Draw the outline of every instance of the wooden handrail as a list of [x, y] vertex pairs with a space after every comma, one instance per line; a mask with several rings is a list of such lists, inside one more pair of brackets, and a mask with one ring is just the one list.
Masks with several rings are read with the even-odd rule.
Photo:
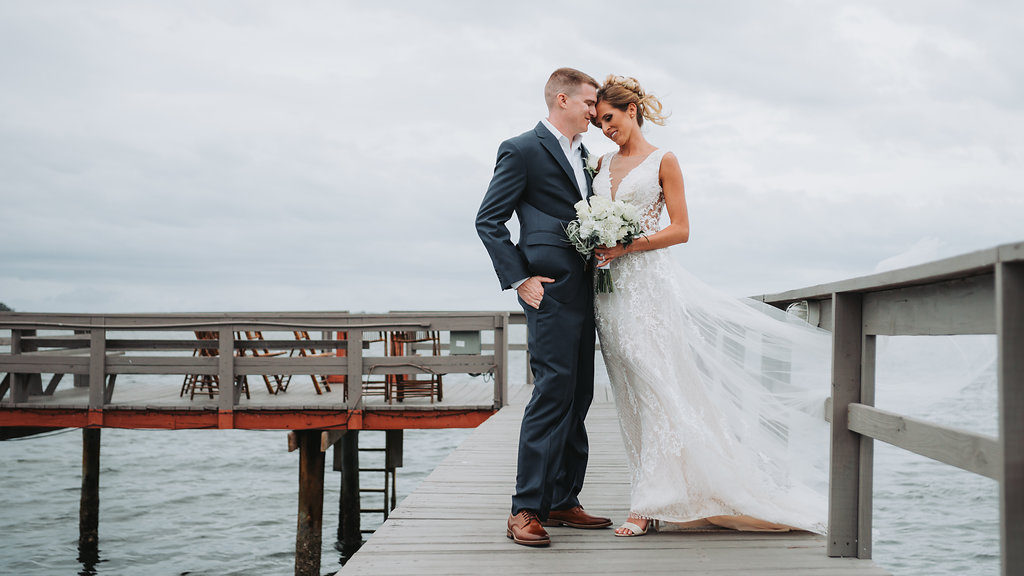
[[[1024, 574], [1024, 425], [1020, 416], [1024, 413], [1024, 241], [906, 268], [848, 280], [754, 297], [781, 309], [802, 300], [819, 311], [817, 325], [833, 332], [833, 393], [827, 418], [832, 424], [828, 555], [871, 558], [873, 440], [877, 440], [1000, 481], [1002, 575]], [[999, 405], [999, 437], [994, 437], [961, 430], [875, 408], [875, 341], [877, 335], [955, 335], [960, 334], [994, 334], [997, 338]]]

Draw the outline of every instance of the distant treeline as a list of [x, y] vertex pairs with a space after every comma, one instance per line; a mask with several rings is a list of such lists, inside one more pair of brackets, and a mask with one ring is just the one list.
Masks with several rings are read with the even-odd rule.
[[13, 311], [13, 309], [12, 309], [6, 305], [4, 303], [0, 302], [0, 311]]

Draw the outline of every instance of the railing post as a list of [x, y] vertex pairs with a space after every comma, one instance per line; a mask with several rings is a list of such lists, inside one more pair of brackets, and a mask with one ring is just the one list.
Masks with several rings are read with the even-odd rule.
[[[89, 376], [86, 374], [73, 374], [73, 387], [78, 388], [89, 388]], [[74, 334], [87, 334], [90, 333], [86, 330], [74, 330]]]
[[833, 297], [832, 406], [829, 504], [828, 555], [832, 557], [854, 557], [858, 555], [859, 519], [859, 496], [861, 473], [860, 455], [861, 451], [860, 435], [849, 430], [848, 405], [861, 401], [861, 376], [863, 331], [861, 295], [856, 293], [834, 293]]
[[[873, 487], [873, 438], [861, 435], [860, 439], [859, 454], [858, 521], [858, 548], [857, 557], [864, 559], [870, 559], [872, 555], [872, 542], [871, 533], [872, 529]], [[869, 406], [874, 406], [875, 398], [876, 336], [864, 334], [863, 339], [861, 370], [860, 403]]]
[[1000, 486], [1000, 516], [1002, 576], [1024, 574], [1024, 420], [1020, 417], [1024, 412], [1024, 324], [1024, 262], [1001, 262], [996, 264], [996, 306], [999, 406], [999, 439], [1002, 455], [1002, 470]]
[[495, 315], [494, 344], [494, 352], [496, 367], [494, 375], [494, 406], [497, 410], [508, 403], [508, 348], [508, 313], [501, 313]]
[[[26, 379], [24, 375], [19, 373], [10, 372], [10, 382], [11, 402], [16, 403], [27, 401], [27, 388], [25, 385]], [[22, 330], [12, 328], [11, 333], [10, 354], [19, 356], [22, 352]]]
[[218, 377], [219, 387], [218, 410], [219, 414], [218, 425], [220, 429], [229, 429], [234, 427], [233, 420], [233, 411], [236, 401], [234, 374], [234, 336], [232, 327], [221, 327], [219, 331], [218, 344]]
[[362, 410], [361, 394], [362, 390], [363, 354], [363, 333], [361, 329], [350, 327], [347, 331], [347, 382], [348, 410]]
[[105, 372], [106, 348], [106, 331], [101, 325], [102, 319], [96, 319], [90, 333], [89, 393], [89, 424], [102, 425], [101, 412], [104, 406], [106, 377]]

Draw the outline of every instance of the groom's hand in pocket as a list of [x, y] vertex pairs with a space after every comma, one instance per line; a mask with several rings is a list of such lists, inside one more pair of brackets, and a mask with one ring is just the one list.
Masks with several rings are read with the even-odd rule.
[[544, 289], [543, 284], [554, 282], [554, 279], [542, 276], [532, 276], [525, 281], [516, 289], [521, 299], [535, 309], [539, 309], [544, 293]]

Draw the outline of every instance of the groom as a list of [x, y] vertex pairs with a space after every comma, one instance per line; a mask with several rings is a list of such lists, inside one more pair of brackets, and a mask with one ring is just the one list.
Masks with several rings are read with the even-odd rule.
[[[601, 528], [612, 525], [610, 519], [587, 515], [577, 498], [583, 484], [588, 454], [588, 444], [584, 421], [593, 396], [594, 354], [595, 336], [591, 272], [568, 239], [564, 227], [575, 218], [574, 204], [591, 195], [591, 175], [585, 171], [587, 152], [580, 142], [595, 114], [597, 82], [587, 74], [571, 68], [560, 68], [550, 75], [544, 93], [549, 115], [530, 131], [505, 141], [499, 147], [494, 173], [476, 218], [476, 227], [496, 270], [502, 289], [515, 288], [527, 318], [534, 390], [523, 417], [520, 437], [516, 488], [506, 534], [518, 544], [543, 547], [551, 543], [544, 526], [567, 526], [577, 528]], [[520, 225], [519, 245], [512, 244], [506, 224], [515, 212]]]

